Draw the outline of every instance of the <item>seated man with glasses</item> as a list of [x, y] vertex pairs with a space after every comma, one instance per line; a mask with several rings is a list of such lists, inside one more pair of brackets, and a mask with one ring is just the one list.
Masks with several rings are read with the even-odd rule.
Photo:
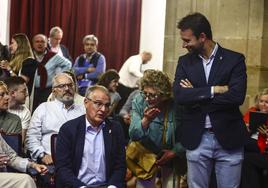
[[113, 121], [108, 120], [107, 118], [110, 106], [110, 98], [109, 91], [103, 86], [96, 85], [88, 88], [84, 102], [86, 109], [86, 114], [75, 119], [68, 121], [61, 127], [57, 138], [56, 153], [56, 187], [96, 187], [121, 188], [125, 187], [125, 179], [126, 170], [125, 153], [124, 138], [123, 131], [120, 125]]
[[53, 163], [51, 155], [51, 151], [50, 142], [51, 135], [58, 132], [63, 123], [80, 116], [85, 113], [85, 108], [81, 105], [74, 104], [74, 83], [71, 77], [65, 73], [59, 73], [53, 78], [52, 83], [52, 90], [55, 100], [50, 102], [45, 102], [39, 105], [37, 109], [34, 112], [26, 136], [25, 144], [27, 149], [28, 149], [33, 160], [37, 160], [40, 162], [48, 165]]

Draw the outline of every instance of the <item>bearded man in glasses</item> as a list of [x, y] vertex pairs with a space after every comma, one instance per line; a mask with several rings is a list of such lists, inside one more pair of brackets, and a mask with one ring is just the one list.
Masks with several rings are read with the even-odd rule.
[[103, 86], [96, 85], [89, 88], [86, 93], [84, 102], [86, 109], [86, 115], [77, 118], [67, 122], [62, 126], [57, 137], [56, 154], [56, 171], [57, 175], [56, 184], [57, 187], [96, 187], [121, 188], [125, 187], [125, 180], [124, 180], [126, 171], [125, 152], [123, 131], [120, 125], [113, 121], [108, 120], [107, 118], [110, 106], [110, 98], [109, 91]]
[[63, 123], [80, 116], [85, 113], [85, 108], [81, 105], [74, 104], [74, 82], [68, 74], [64, 73], [59, 73], [53, 78], [52, 83], [52, 92], [55, 97], [54, 101], [47, 102], [40, 104], [33, 114], [26, 136], [26, 147], [29, 151], [33, 160], [38, 161], [47, 165], [54, 163], [51, 156], [51, 152], [50, 141], [51, 135], [58, 132]]

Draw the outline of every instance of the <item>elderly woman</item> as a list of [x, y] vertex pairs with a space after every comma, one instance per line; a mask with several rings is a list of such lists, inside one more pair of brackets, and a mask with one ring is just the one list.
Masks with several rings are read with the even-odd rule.
[[[265, 179], [263, 172], [268, 170], [268, 148], [267, 144], [268, 140], [268, 128], [267, 130], [268, 122], [268, 118], [266, 123], [258, 128], [257, 134], [253, 133], [248, 143], [245, 148], [245, 155], [243, 164], [242, 175], [241, 188], [249, 188], [253, 187], [255, 188], [268, 187], [267, 176]], [[246, 112], [244, 116], [244, 120], [247, 125], [249, 124], [249, 113], [257, 111], [265, 113], [268, 113], [268, 88], [266, 88], [257, 95], [256, 100], [256, 106], [252, 107]]]
[[[141, 93], [136, 96], [132, 102], [131, 121], [129, 131], [130, 139], [134, 141], [141, 141], [144, 147], [150, 150], [154, 144], [154, 146], [161, 154], [156, 162], [156, 164], [161, 168], [162, 186], [163, 188], [168, 187], [172, 187], [172, 183], [173, 171], [172, 167], [166, 164], [185, 150], [178, 141], [176, 132], [177, 128], [174, 122], [174, 105], [171, 93], [171, 89], [172, 87], [168, 76], [161, 71], [155, 70], [146, 70], [141, 81]], [[155, 187], [155, 175], [151, 178], [146, 180], [138, 179], [137, 183], [137, 187], [144, 187], [148, 188]]]

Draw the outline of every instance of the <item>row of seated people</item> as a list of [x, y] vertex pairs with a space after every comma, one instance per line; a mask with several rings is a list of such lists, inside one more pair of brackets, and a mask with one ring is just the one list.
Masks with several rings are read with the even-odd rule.
[[[37, 123], [37, 125], [31, 125], [27, 132], [26, 141], [27, 148], [30, 152], [32, 158], [46, 164], [52, 164], [53, 162], [51, 155], [50, 140], [51, 133], [57, 133], [61, 126], [63, 124], [67, 121], [75, 118], [85, 113], [85, 109], [81, 108], [76, 108], [72, 101], [75, 93], [75, 85], [73, 79], [65, 74], [60, 74], [53, 78], [53, 96], [56, 100], [52, 102], [40, 105], [34, 113], [32, 119], [32, 123]], [[160, 135], [161, 133], [153, 126], [148, 126], [155, 122], [156, 118], [162, 119], [164, 125], [165, 114], [162, 109], [156, 108], [148, 108], [150, 105], [155, 106], [162, 104], [163, 107], [168, 107], [167, 102], [171, 99], [168, 97], [171, 93], [171, 85], [169, 79], [161, 71], [149, 70], [144, 76], [141, 82], [142, 83], [141, 88], [142, 93], [137, 92], [132, 107], [132, 114], [130, 124], [130, 136], [132, 140], [137, 140], [144, 138], [139, 130], [139, 125], [141, 124], [147, 127], [149, 135], [146, 135], [157, 145], [161, 144], [161, 142], [152, 139], [157, 138], [154, 134]], [[107, 103], [107, 107], [101, 102], [90, 98], [86, 98], [85, 101], [92, 102], [94, 106], [105, 110], [105, 116], [99, 113], [100, 117], [96, 117], [96, 113], [94, 118], [101, 118], [111, 114], [110, 109], [111, 100]], [[138, 183], [141, 187], [146, 187], [149, 180], [144, 182], [147, 184], [143, 185], [144, 181], [139, 180]], [[27, 90], [25, 84], [21, 84], [25, 86], [21, 93], [27, 95]], [[163, 155], [162, 163], [164, 163], [170, 159]], [[118, 77], [115, 77], [114, 89], [118, 84]], [[167, 136], [168, 145], [173, 145], [171, 140]], [[177, 154], [173, 155], [165, 154], [174, 158]], [[112, 91], [108, 91], [108, 95], [110, 96]], [[178, 149], [178, 156], [182, 149]], [[266, 99], [261, 99], [262, 104]], [[44, 123], [49, 125], [48, 127], [44, 126]], [[151, 183], [152, 185], [155, 181], [152, 179]], [[75, 109], [80, 109], [81, 111], [75, 111]], [[139, 101], [139, 96], [143, 100]], [[170, 176], [163, 175], [165, 178]], [[163, 79], [159, 79], [162, 75]], [[172, 118], [169, 122], [173, 122]], [[34, 135], [32, 139], [30, 135]], [[161, 166], [161, 158], [159, 163]], [[263, 130], [261, 135], [264, 135]], [[162, 180], [164, 185], [165, 180]], [[9, 128], [13, 126], [8, 126]]]
[[[77, 80], [79, 94], [84, 95], [87, 87], [96, 83], [100, 75], [106, 71], [106, 61], [104, 55], [97, 51], [98, 43], [98, 38], [93, 35], [86, 35], [83, 39], [82, 44], [83, 42], [84, 53], [78, 56], [74, 62], [70, 55], [68, 49], [60, 43], [63, 37], [63, 32], [60, 27], [56, 26], [56, 27], [51, 28], [48, 39], [44, 34], [36, 34], [32, 39], [32, 48], [27, 36], [22, 33], [14, 34], [12, 37], [10, 46], [3, 46], [0, 42], [0, 79], [11, 76], [20, 76], [25, 79], [29, 94], [29, 101], [27, 105], [32, 112], [40, 103], [45, 102], [48, 96], [51, 92], [52, 84], [52, 78], [58, 73], [72, 68]], [[136, 81], [143, 76], [143, 66], [151, 60], [152, 54], [147, 51], [143, 51], [142, 53], [129, 57], [120, 69], [119, 73], [120, 77], [119, 92], [122, 98], [120, 102], [118, 110], [122, 107], [128, 96], [136, 87]]]
[[83, 39], [84, 53], [77, 57], [75, 61], [73, 62], [66, 47], [61, 44], [60, 43], [63, 36], [63, 31], [58, 27], [53, 27], [50, 32], [49, 39], [43, 34], [38, 34], [33, 37], [32, 42], [32, 48], [27, 36], [22, 33], [14, 34], [11, 39], [11, 42], [8, 48], [10, 55], [6, 55], [6, 53], [1, 54], [0, 73], [0, 80], [12, 76], [21, 76], [26, 82], [29, 94], [29, 101], [27, 105], [32, 112], [40, 104], [46, 101], [52, 90], [52, 78], [58, 73], [68, 70], [72, 68], [78, 81], [79, 93], [84, 95], [87, 86], [96, 84], [97, 79], [106, 69], [106, 64], [105, 57], [101, 53], [97, 52], [98, 39], [93, 35], [86, 35]]
[[[54, 163], [51, 156], [50, 140], [49, 139], [52, 133], [57, 133], [63, 123], [82, 115], [85, 113], [85, 109], [79, 107], [82, 107], [77, 104], [73, 104], [74, 90], [74, 84], [73, 79], [62, 72], [53, 78], [53, 93], [54, 101], [43, 103], [37, 108], [33, 114], [30, 125], [27, 130], [25, 143], [26, 147], [30, 152], [32, 159], [47, 165]], [[84, 102], [85, 102], [87, 118], [93, 118], [92, 123], [103, 121], [106, 116], [109, 116], [111, 107], [111, 100], [110, 102], [111, 91], [107, 90], [99, 86], [94, 89], [89, 90]], [[121, 156], [114, 156], [120, 158], [120, 165], [118, 166], [124, 167], [125, 159], [124, 152], [122, 153], [121, 149], [125, 147], [125, 139], [123, 133], [117, 130], [121, 126], [117, 126], [114, 131], [116, 132], [115, 135], [117, 146], [114, 146], [117, 152]], [[167, 90], [171, 90], [171, 84], [167, 76], [160, 71], [148, 71], [152, 78], [148, 77], [149, 83], [148, 88], [154, 88], [150, 85], [161, 76], [163, 77], [165, 82], [169, 85], [165, 86]], [[150, 92], [145, 91], [142, 93], [139, 92], [139, 96], [143, 98], [156, 101]], [[121, 178], [123, 173], [125, 176], [125, 170], [122, 168], [119, 172]], [[114, 88], [118, 85], [118, 77], [114, 77], [117, 83], [110, 85], [115, 85]], [[87, 106], [98, 110], [96, 114], [93, 109], [88, 110]], [[104, 104], [102, 100], [107, 98], [107, 94], [109, 97]], [[25, 84], [18, 84], [24, 86], [23, 90], [27, 90]], [[24, 95], [24, 101], [27, 94], [27, 92], [22, 92]], [[171, 136], [169, 136], [168, 143], [171, 144]], [[166, 90], [168, 96], [170, 96], [171, 92]], [[113, 125], [108, 132], [113, 131]], [[101, 97], [103, 93], [104, 93], [106, 97]], [[163, 101], [166, 101], [166, 97], [163, 97]], [[144, 100], [144, 104], [146, 104], [148, 100]], [[5, 96], [6, 104], [8, 99]], [[101, 77], [99, 82], [101, 83], [102, 77]], [[167, 131], [171, 134], [171, 130]], [[143, 83], [146, 83], [146, 78]], [[60, 135], [58, 140], [61, 140]], [[109, 71], [113, 73], [116, 71]], [[117, 137], [119, 133], [120, 138]], [[168, 159], [161, 159], [165, 161]], [[93, 95], [95, 99], [92, 99]], [[159, 110], [154, 109], [158, 112]], [[96, 92], [99, 94], [94, 94]]]

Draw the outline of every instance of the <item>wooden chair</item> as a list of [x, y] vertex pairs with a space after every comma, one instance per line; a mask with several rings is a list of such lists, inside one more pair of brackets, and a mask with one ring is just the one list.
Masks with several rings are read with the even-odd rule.
[[51, 137], [51, 154], [54, 164], [52, 165], [48, 165], [48, 172], [50, 175], [50, 187], [55, 187], [55, 159], [56, 147], [57, 135], [59, 134], [54, 133], [56, 134], [52, 134]]

